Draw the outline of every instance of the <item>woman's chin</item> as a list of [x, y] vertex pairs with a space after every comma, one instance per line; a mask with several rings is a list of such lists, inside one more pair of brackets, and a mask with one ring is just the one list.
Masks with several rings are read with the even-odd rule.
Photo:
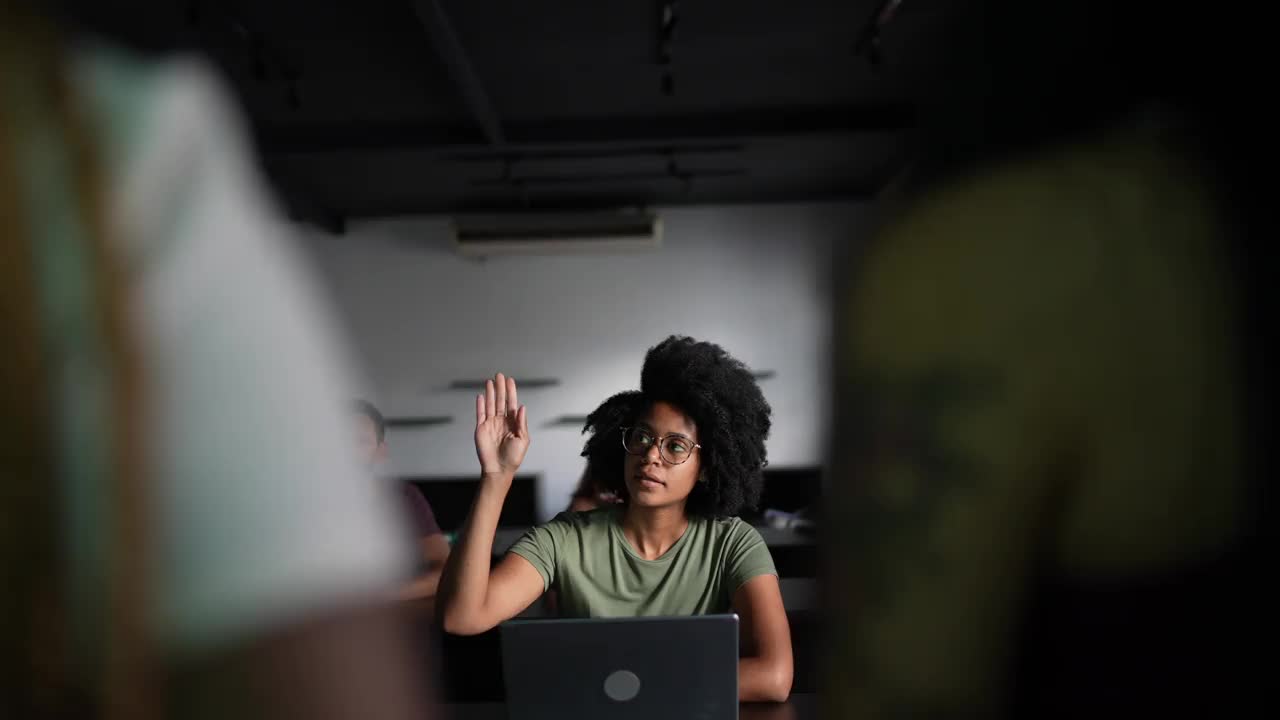
[[628, 482], [627, 486], [628, 492], [628, 501], [630, 505], [649, 506], [653, 506], [662, 504], [665, 487], [654, 487], [647, 483], [639, 482]]

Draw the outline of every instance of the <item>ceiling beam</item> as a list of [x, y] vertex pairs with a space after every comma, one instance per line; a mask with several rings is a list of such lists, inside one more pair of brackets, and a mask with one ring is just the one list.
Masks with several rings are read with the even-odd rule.
[[691, 170], [683, 170], [673, 164], [665, 170], [641, 170], [576, 173], [567, 172], [524, 175], [506, 175], [499, 177], [474, 179], [468, 184], [476, 188], [511, 187], [527, 188], [535, 186], [567, 186], [576, 185], [591, 186], [606, 183], [624, 183], [668, 181], [689, 182], [696, 180], [712, 178], [744, 177], [750, 174], [746, 168], [722, 168]]
[[[676, 116], [598, 118], [585, 117], [506, 125], [504, 152], [534, 151], [553, 152], [559, 147], [584, 149], [643, 144], [663, 144], [748, 138], [793, 137], [908, 131], [916, 125], [915, 107], [906, 103], [881, 104], [815, 108], [770, 108]], [[486, 139], [472, 128], [446, 124], [353, 125], [321, 127], [286, 126], [258, 128], [261, 149], [268, 155], [309, 155], [345, 153], [425, 151], [450, 153], [484, 150]]]
[[572, 212], [613, 209], [638, 206], [727, 205], [840, 202], [874, 202], [883, 182], [871, 182], [866, 184], [845, 184], [824, 188], [810, 188], [785, 191], [734, 193], [699, 192], [685, 199], [670, 193], [655, 195], [643, 192], [633, 192], [582, 194], [560, 194], [535, 197], [532, 203], [524, 204], [516, 197], [424, 198], [420, 201], [406, 200], [344, 208], [345, 217], [353, 221], [440, 214], [469, 214], [541, 211], [561, 211]]
[[746, 148], [742, 142], [712, 142], [636, 143], [601, 145], [527, 145], [499, 149], [495, 148], [446, 150], [437, 154], [440, 160], [461, 163], [489, 163], [505, 161], [511, 162], [541, 160], [580, 160], [659, 157], [664, 158], [691, 155], [712, 155], [742, 153]]
[[506, 143], [502, 123], [496, 110], [439, 0], [413, 0], [415, 13], [428, 35], [432, 45], [446, 67], [449, 76], [460, 93], [469, 112], [490, 145], [500, 146]]

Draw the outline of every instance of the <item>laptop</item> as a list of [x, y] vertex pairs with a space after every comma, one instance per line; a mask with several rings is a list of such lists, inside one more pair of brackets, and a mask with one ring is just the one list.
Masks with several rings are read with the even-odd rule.
[[501, 625], [503, 664], [509, 718], [513, 720], [640, 719], [736, 720], [738, 712], [737, 664], [738, 660], [738, 618], [737, 614], [699, 616], [530, 620], [513, 620]]

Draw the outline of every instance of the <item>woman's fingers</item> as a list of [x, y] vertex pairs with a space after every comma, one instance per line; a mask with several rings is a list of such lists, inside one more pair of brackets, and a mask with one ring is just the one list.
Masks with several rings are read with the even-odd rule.
[[505, 415], [507, 410], [507, 399], [508, 385], [507, 380], [502, 373], [497, 373], [493, 381], [496, 391], [495, 413], [498, 415]]
[[524, 409], [518, 402], [518, 388], [515, 379], [498, 372], [493, 379], [486, 380], [484, 394], [477, 396], [477, 426], [496, 416], [509, 416], [508, 427], [512, 428], [527, 429], [523, 415]]
[[528, 437], [527, 412], [526, 407], [522, 405], [518, 408], [519, 431], [520, 437]]

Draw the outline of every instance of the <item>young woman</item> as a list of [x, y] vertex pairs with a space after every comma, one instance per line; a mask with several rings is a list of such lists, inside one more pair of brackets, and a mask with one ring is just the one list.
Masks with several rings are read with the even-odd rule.
[[744, 701], [784, 701], [791, 692], [793, 666], [790, 633], [773, 562], [760, 534], [733, 514], [759, 501], [771, 411], [749, 371], [717, 345], [672, 336], [647, 353], [639, 391], [614, 395], [589, 416], [586, 429], [592, 433], [583, 453], [599, 481], [622, 498], [622, 503], [588, 512], [567, 512], [526, 534], [495, 567], [491, 567], [492, 544], [503, 501], [530, 442], [525, 407], [518, 403], [516, 381], [498, 374], [477, 398], [475, 443], [482, 470], [481, 486], [470, 516], [441, 579], [438, 605], [446, 631], [458, 634], [479, 634], [520, 613], [545, 592], [554, 588], [562, 615], [582, 617], [738, 613], [742, 624], [742, 655], [739, 665], [739, 696]]

